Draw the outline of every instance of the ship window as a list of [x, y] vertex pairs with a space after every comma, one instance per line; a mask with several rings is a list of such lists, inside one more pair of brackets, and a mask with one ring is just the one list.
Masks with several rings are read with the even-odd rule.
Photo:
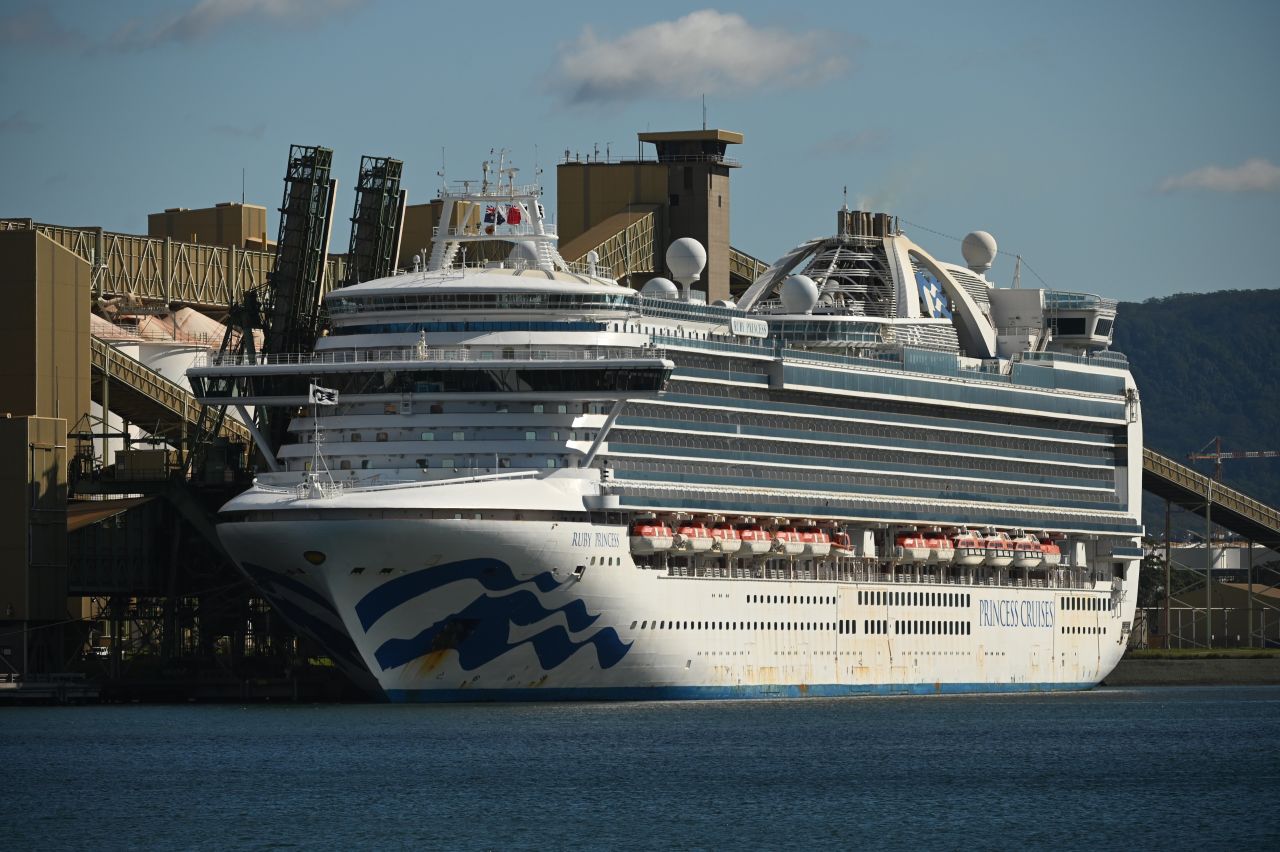
[[448, 468], [453, 467], [454, 463], [454, 459], [451, 457], [442, 457], [440, 460], [439, 466], [443, 468]]
[[384, 442], [388, 441], [388, 432], [376, 432], [376, 440], [379, 442]]
[[427, 468], [427, 459], [423, 458], [419, 458], [415, 460], [417, 465], [421, 468]]
[[537, 439], [537, 435], [535, 431], [525, 431], [524, 435], [525, 441], [533, 441]]
[[646, 629], [647, 627], [647, 620], [641, 623], [641, 629]]
[[1056, 335], [1062, 336], [1069, 335], [1082, 335], [1086, 334], [1086, 318], [1082, 317], [1059, 317], [1050, 320], [1050, 325]]
[[557, 467], [557, 460], [553, 457], [548, 457], [545, 462], [545, 467], [549, 468], [553, 468]]
[[545, 407], [543, 403], [538, 403], [533, 405], [532, 409], [533, 413], [541, 414], [545, 412]]
[[679, 202], [680, 196], [677, 194], [670, 194], [669, 199], [669, 206], [674, 207], [679, 206]]
[[630, 626], [631, 629], [635, 629], [637, 625], [637, 621], [633, 621]]
[[454, 431], [452, 434], [452, 439], [456, 441], [462, 441], [466, 438], [465, 431]]
[[435, 434], [431, 431], [424, 431], [420, 433], [420, 440], [425, 441], [434, 441]]
[[351, 442], [362, 442], [362, 437], [361, 433], [353, 432], [350, 437]]
[[361, 460], [361, 469], [368, 469], [370, 460], [366, 458]]
[[345, 459], [340, 462], [339, 468], [345, 470], [349, 470], [351, 467], [351, 463], [349, 459]]
[[1095, 331], [1095, 336], [1110, 336], [1113, 320], [1106, 318], [1101, 318], [1097, 320]]
[[557, 404], [557, 413], [566, 414], [568, 410], [567, 404]]

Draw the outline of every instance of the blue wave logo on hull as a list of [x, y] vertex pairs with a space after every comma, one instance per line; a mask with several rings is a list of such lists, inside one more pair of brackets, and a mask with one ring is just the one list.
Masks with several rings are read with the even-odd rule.
[[[459, 580], [473, 580], [497, 595], [483, 594], [458, 611], [430, 625], [411, 638], [389, 639], [373, 654], [383, 670], [399, 667], [432, 653], [454, 650], [463, 670], [473, 670], [522, 645], [531, 645], [544, 671], [554, 669], [587, 644], [594, 646], [602, 670], [616, 665], [630, 649], [632, 643], [624, 643], [612, 627], [602, 628], [583, 640], [574, 641], [569, 634], [584, 632], [600, 618], [589, 613], [583, 601], [573, 600], [559, 608], [548, 609], [534, 592], [518, 587], [531, 585], [544, 594], [561, 587], [548, 571], [527, 580], [518, 580], [508, 565], [498, 560], [484, 558], [464, 560], [424, 569], [396, 578], [365, 595], [355, 606], [356, 614], [366, 632], [393, 608]], [[514, 643], [509, 640], [511, 626], [529, 626], [559, 613], [563, 614], [568, 629], [558, 624]]]

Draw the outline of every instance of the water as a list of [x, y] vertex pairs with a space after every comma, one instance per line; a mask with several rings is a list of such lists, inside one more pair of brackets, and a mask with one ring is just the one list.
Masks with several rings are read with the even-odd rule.
[[1271, 811], [1280, 775], [1280, 687], [1114, 689], [1055, 695], [682, 703], [435, 706], [115, 706], [76, 708], [11, 708], [0, 711], [0, 849], [201, 848], [630, 849], [788, 848], [1233, 850], [1279, 848], [1280, 829]]

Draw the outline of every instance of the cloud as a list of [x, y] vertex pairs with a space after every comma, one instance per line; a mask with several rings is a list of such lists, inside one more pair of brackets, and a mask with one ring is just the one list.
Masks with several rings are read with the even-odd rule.
[[599, 37], [591, 27], [585, 27], [576, 42], [561, 46], [561, 55], [550, 76], [550, 84], [568, 104], [606, 103], [656, 97], [694, 98], [702, 94], [732, 94], [772, 87], [788, 87], [823, 81], [843, 71], [849, 63], [836, 39], [825, 31], [794, 32], [772, 27], [754, 27], [739, 15], [709, 9], [696, 11], [678, 19], [645, 25], [612, 39]]
[[142, 18], [127, 21], [107, 40], [106, 47], [125, 52], [146, 50], [171, 43], [189, 43], [206, 39], [238, 23], [245, 22], [285, 22], [314, 26], [321, 18], [357, 5], [365, 0], [200, 0], [184, 12], [154, 24]]
[[0, 46], [11, 46], [19, 48], [77, 48], [83, 45], [84, 39], [81, 34], [63, 25], [52, 13], [48, 5], [34, 4], [24, 10], [0, 18]]
[[815, 142], [810, 149], [811, 153], [821, 156], [837, 156], [883, 149], [888, 139], [888, 135], [885, 131], [878, 129], [866, 129], [857, 132], [829, 137]]
[[263, 121], [250, 126], [243, 126], [227, 124], [221, 124], [210, 127], [210, 131], [219, 135], [234, 138], [262, 139], [265, 135], [266, 125]]
[[0, 118], [0, 134], [21, 133], [32, 133], [42, 128], [42, 124], [27, 119], [24, 111], [19, 110], [4, 118]]
[[1280, 168], [1265, 159], [1253, 158], [1234, 168], [1224, 168], [1217, 166], [1208, 166], [1177, 176], [1167, 178], [1158, 186], [1161, 192], [1171, 192], [1185, 190], [1198, 190], [1235, 193], [1242, 192], [1280, 192]]

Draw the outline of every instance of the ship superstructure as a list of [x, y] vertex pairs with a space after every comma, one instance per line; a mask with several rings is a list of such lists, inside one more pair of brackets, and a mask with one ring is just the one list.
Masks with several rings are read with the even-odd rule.
[[[224, 507], [220, 533], [230, 552], [268, 598], [368, 687], [396, 700], [701, 697], [1084, 688], [1099, 682], [1120, 658], [1134, 613], [1139, 549], [1141, 418], [1125, 357], [1108, 349], [1116, 303], [1092, 295], [994, 287], [987, 277], [995, 242], [979, 231], [965, 240], [965, 266], [938, 261], [903, 234], [892, 216], [841, 210], [835, 236], [805, 242], [762, 274], [735, 305], [698, 302], [699, 246], [681, 240], [667, 254], [676, 283], [656, 278], [637, 291], [560, 259], [535, 188], [487, 182], [447, 193], [432, 253], [411, 271], [337, 290], [325, 299], [332, 327], [310, 355], [215, 361], [190, 373], [203, 401], [294, 408], [291, 442], [273, 452], [253, 488]], [[314, 388], [336, 393], [336, 405], [318, 404]]]

